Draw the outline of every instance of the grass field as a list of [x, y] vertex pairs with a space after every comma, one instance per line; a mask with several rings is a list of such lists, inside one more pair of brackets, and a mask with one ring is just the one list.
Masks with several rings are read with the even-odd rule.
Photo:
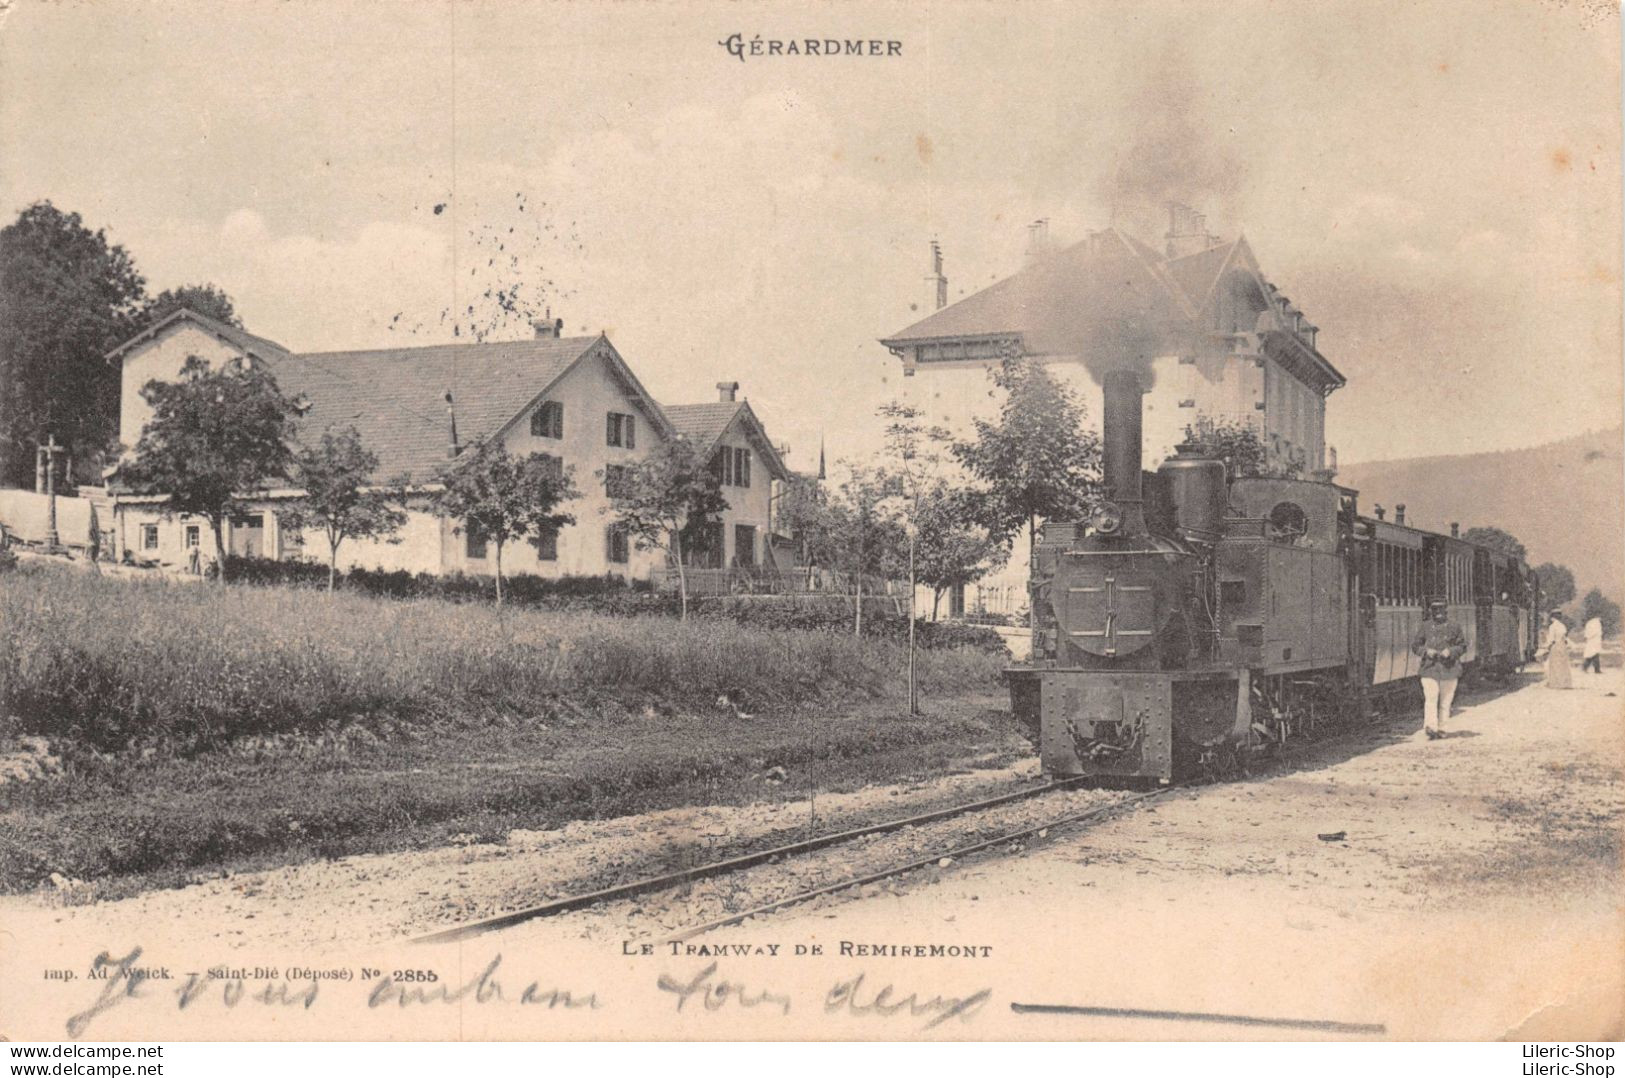
[[[102, 897], [193, 878], [201, 871], [410, 847], [654, 808], [807, 794], [807, 790], [930, 772], [970, 753], [1011, 746], [1012, 726], [998, 705], [1000, 657], [966, 647], [920, 653], [925, 715], [904, 714], [903, 649], [896, 643], [705, 621], [682, 627], [669, 618], [605, 618], [293, 591], [164, 586], [37, 568], [0, 575], [0, 713], [9, 734], [45, 734], [66, 764], [61, 777], [0, 787], [0, 890], [27, 889], [54, 874], [101, 883], [80, 893]], [[783, 767], [782, 784], [764, 777]]]

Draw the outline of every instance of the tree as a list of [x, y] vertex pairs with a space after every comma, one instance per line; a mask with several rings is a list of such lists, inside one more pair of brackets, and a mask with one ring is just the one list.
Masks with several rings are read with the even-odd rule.
[[1085, 428], [1086, 410], [1071, 389], [1056, 381], [1042, 364], [1011, 355], [990, 371], [991, 380], [1005, 395], [997, 421], [975, 420], [975, 440], [955, 442], [951, 451], [982, 489], [978, 501], [979, 521], [996, 541], [1006, 544], [1024, 525], [1030, 542], [1034, 542], [1039, 519], [1076, 519], [1085, 516], [1093, 499], [1098, 496], [1101, 472], [1099, 437]]
[[905, 534], [906, 562], [904, 571], [909, 587], [908, 663], [908, 710], [911, 715], [918, 713], [916, 670], [916, 595], [918, 584], [917, 568], [922, 497], [941, 469], [941, 455], [935, 448], [948, 440], [948, 433], [943, 428], [926, 426], [921, 409], [894, 400], [878, 409], [880, 417], [886, 421], [885, 436], [886, 452], [894, 469], [902, 502], [902, 524]]
[[825, 486], [814, 476], [794, 475], [780, 493], [775, 520], [777, 530], [789, 534], [808, 573], [808, 586], [811, 591], [814, 572], [819, 566], [834, 566], [833, 541], [833, 516]]
[[610, 511], [642, 549], [658, 549], [665, 553], [678, 572], [681, 620], [686, 620], [688, 606], [686, 584], [685, 548], [692, 549], [697, 530], [711, 524], [730, 504], [722, 491], [720, 476], [701, 458], [687, 438], [679, 437], [663, 442], [654, 452], [616, 472], [612, 483], [601, 470], [611, 500]]
[[1581, 616], [1582, 623], [1596, 616], [1601, 622], [1604, 636], [1611, 637], [1618, 633], [1621, 625], [1621, 608], [1619, 604], [1603, 595], [1600, 589], [1594, 587], [1588, 591], [1582, 601]]
[[337, 553], [344, 540], [374, 538], [398, 543], [397, 535], [408, 519], [402, 508], [407, 480], [403, 477], [381, 488], [370, 486], [379, 458], [363, 446], [358, 430], [352, 427], [336, 433], [325, 431], [319, 444], [302, 450], [295, 459], [296, 479], [306, 494], [295, 516], [288, 523], [322, 529], [329, 543], [329, 592], [335, 588]]
[[865, 576], [882, 576], [902, 561], [898, 552], [907, 545], [903, 526], [894, 511], [893, 500], [901, 493], [898, 479], [882, 469], [851, 466], [847, 477], [827, 502], [828, 514], [824, 539], [833, 566], [849, 575], [854, 584], [854, 636], [861, 636], [863, 585]]
[[1571, 570], [1564, 566], [1550, 562], [1540, 565], [1534, 571], [1538, 578], [1543, 600], [1550, 609], [1569, 604], [1577, 595], [1575, 579]]
[[[1527, 561], [1527, 553], [1523, 544], [1509, 533], [1494, 527], [1474, 527], [1467, 530], [1459, 537], [1463, 540], [1515, 558], [1521, 561]], [[1572, 580], [1570, 584], [1572, 598]]]
[[177, 382], [150, 381], [141, 393], [154, 412], [142, 434], [133, 459], [121, 469], [120, 478], [137, 492], [165, 495], [164, 513], [203, 516], [213, 527], [221, 583], [227, 579], [223, 525], [233, 507], [268, 487], [272, 480], [286, 480], [293, 457], [291, 447], [296, 427], [297, 406], [281, 394], [271, 373], [240, 358], [213, 370], [199, 356], [188, 356]]
[[932, 618], [936, 618], [941, 597], [951, 588], [969, 586], [1004, 564], [1008, 557], [1008, 546], [994, 541], [985, 528], [974, 522], [962, 491], [945, 482], [939, 482], [926, 489], [920, 501], [916, 517], [919, 540], [916, 561], [918, 582], [932, 590], [933, 596]]
[[105, 360], [105, 354], [134, 333], [145, 284], [124, 248], [108, 242], [104, 232], [87, 230], [78, 214], [64, 213], [43, 200], [24, 209], [15, 222], [0, 231], [0, 387], [0, 485], [33, 486], [36, 446], [52, 435], [68, 448], [79, 471], [90, 476], [116, 437], [120, 380], [119, 369]]
[[235, 312], [233, 303], [226, 293], [212, 285], [204, 283], [166, 290], [148, 301], [141, 310], [139, 321], [144, 326], [153, 325], [183, 308], [217, 321], [241, 329], [243, 324]]
[[447, 514], [462, 523], [458, 531], [472, 531], [494, 545], [497, 604], [503, 603], [502, 550], [512, 540], [534, 539], [575, 521], [574, 516], [556, 511], [559, 504], [580, 496], [573, 486], [570, 472], [557, 458], [535, 452], [516, 460], [499, 441], [486, 439], [463, 453], [451, 466], [445, 478], [445, 488], [438, 501]]
[[1244, 477], [1297, 478], [1302, 474], [1302, 464], [1294, 460], [1272, 464], [1262, 438], [1250, 424], [1226, 420], [1217, 420], [1203, 416], [1184, 428], [1186, 439], [1202, 446], [1205, 451], [1225, 463], [1227, 476], [1231, 478]]

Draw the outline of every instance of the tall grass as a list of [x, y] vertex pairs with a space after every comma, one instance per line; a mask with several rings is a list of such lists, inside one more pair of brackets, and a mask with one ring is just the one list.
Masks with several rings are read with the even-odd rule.
[[[565, 708], [640, 707], [655, 703], [681, 708], [710, 706], [724, 692], [753, 708], [770, 708], [798, 701], [901, 693], [905, 651], [899, 643], [812, 631], [772, 630], [713, 619], [681, 624], [663, 617], [614, 618], [588, 614], [512, 611], [432, 600], [394, 601], [293, 589], [235, 589], [106, 579], [41, 566], [0, 574], [0, 719], [10, 716], [25, 732], [72, 738], [106, 751], [147, 743], [192, 752], [236, 737], [316, 730], [359, 720], [417, 723], [487, 712], [524, 716]], [[990, 685], [1000, 660], [970, 647], [921, 652], [922, 682], [940, 691]]]

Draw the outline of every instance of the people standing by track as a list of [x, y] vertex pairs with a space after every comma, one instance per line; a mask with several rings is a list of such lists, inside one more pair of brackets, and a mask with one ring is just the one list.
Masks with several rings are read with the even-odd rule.
[[1584, 641], [1582, 671], [1589, 670], [1598, 675], [1602, 674], [1600, 660], [1603, 629], [1600, 617], [1594, 616], [1586, 621], [1583, 633]]
[[1428, 604], [1429, 616], [1413, 638], [1411, 651], [1422, 658], [1419, 674], [1424, 696], [1424, 732], [1429, 741], [1443, 737], [1461, 672], [1460, 660], [1467, 650], [1466, 635], [1460, 625], [1450, 619], [1446, 600], [1435, 596]]
[[1551, 689], [1568, 689], [1572, 687], [1570, 663], [1568, 649], [1568, 626], [1558, 611], [1551, 611], [1545, 646], [1545, 686]]

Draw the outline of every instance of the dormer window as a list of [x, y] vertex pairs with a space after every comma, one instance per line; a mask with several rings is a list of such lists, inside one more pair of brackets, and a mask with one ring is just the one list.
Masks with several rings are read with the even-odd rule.
[[530, 432], [533, 437], [544, 437], [554, 439], [562, 439], [564, 430], [563, 421], [563, 404], [555, 401], [546, 401], [532, 413], [530, 423]]

